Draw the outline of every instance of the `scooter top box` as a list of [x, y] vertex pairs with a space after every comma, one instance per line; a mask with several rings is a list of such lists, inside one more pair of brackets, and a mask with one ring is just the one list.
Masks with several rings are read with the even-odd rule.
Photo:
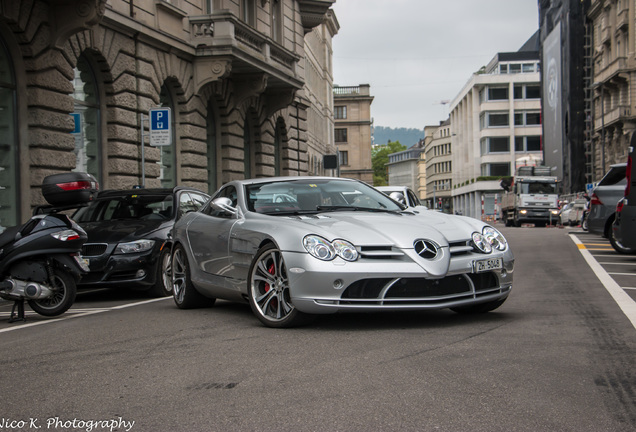
[[94, 176], [87, 173], [77, 172], [69, 172], [71, 173], [54, 174], [44, 178], [42, 186], [42, 192], [45, 199], [48, 203], [54, 206], [68, 206], [85, 204], [91, 201], [96, 195], [99, 189], [98, 183]]

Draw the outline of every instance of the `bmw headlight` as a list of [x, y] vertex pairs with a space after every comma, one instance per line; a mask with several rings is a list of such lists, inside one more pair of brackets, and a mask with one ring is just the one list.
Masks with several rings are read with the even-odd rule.
[[114, 250], [114, 254], [127, 254], [144, 252], [152, 249], [155, 243], [155, 240], [147, 240], [138, 240], [130, 242], [124, 243], [119, 243]]
[[346, 240], [338, 239], [331, 242], [317, 235], [308, 235], [303, 240], [303, 245], [307, 252], [314, 257], [325, 261], [329, 261], [334, 259], [338, 256], [347, 261], [355, 261], [358, 257], [358, 253], [354, 246]]
[[494, 228], [490, 226], [486, 226], [482, 231], [483, 236], [492, 247], [500, 251], [504, 251], [507, 247], [507, 242], [503, 235], [499, 231]]
[[480, 251], [487, 254], [492, 252], [492, 246], [485, 236], [480, 233], [476, 232], [475, 231], [472, 235], [472, 241], [475, 247]]

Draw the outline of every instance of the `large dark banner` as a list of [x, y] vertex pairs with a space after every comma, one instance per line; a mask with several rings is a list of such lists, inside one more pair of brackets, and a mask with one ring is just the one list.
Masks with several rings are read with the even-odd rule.
[[543, 102], [543, 135], [544, 161], [545, 165], [553, 168], [552, 174], [563, 180], [563, 136], [562, 105], [561, 38], [561, 26], [559, 22], [543, 42], [543, 62], [542, 66], [543, 92], [542, 98]]

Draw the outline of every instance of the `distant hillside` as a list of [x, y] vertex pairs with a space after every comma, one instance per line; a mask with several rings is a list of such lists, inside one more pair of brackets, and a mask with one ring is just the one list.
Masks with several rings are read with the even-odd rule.
[[384, 145], [388, 142], [394, 142], [399, 141], [400, 143], [408, 148], [415, 144], [417, 144], [419, 140], [424, 138], [424, 129], [421, 130], [413, 128], [395, 128], [379, 126], [374, 126], [374, 144], [379, 145]]

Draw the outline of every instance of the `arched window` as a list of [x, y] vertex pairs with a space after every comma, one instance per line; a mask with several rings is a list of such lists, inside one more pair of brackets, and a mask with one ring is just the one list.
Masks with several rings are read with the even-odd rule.
[[100, 101], [95, 74], [87, 58], [82, 55], [78, 59], [77, 65], [74, 71], [75, 76], [73, 81], [74, 89], [73, 95], [74, 101], [74, 112], [77, 116], [75, 121], [80, 123], [73, 134], [75, 139], [76, 168], [72, 171], [81, 172], [87, 172], [95, 176], [101, 184], [102, 180], [101, 165]]
[[207, 121], [207, 158], [208, 180], [208, 191], [211, 195], [219, 186], [217, 183], [217, 139], [216, 132], [217, 134], [216, 120], [210, 103], [208, 106]]
[[19, 186], [18, 157], [18, 144], [16, 120], [16, 103], [17, 99], [14, 69], [10, 56], [4, 42], [0, 38], [0, 232], [10, 226], [18, 225], [19, 217], [19, 195], [17, 190]]
[[171, 145], [161, 146], [160, 149], [160, 159], [159, 163], [160, 167], [160, 175], [161, 187], [168, 188], [176, 186], [176, 153], [175, 149], [176, 143], [176, 124], [175, 120], [176, 114], [174, 101], [170, 91], [165, 84], [162, 88], [160, 95], [160, 106], [169, 108], [172, 114], [171, 119], [171, 131], [172, 135], [171, 140]]

